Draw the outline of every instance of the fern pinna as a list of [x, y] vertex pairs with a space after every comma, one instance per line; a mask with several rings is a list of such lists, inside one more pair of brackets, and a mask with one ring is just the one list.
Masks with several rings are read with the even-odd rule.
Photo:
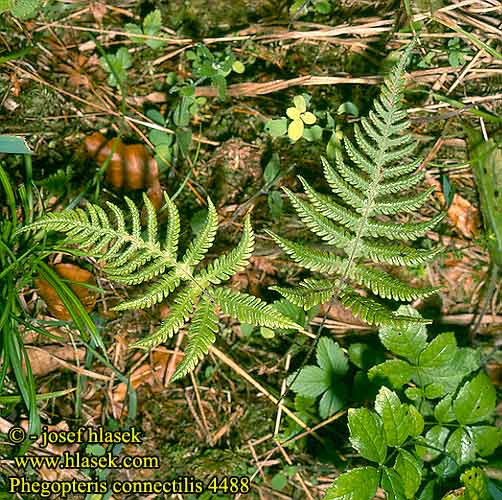
[[38, 229], [59, 231], [67, 234], [66, 243], [77, 244], [90, 255], [94, 255], [105, 264], [103, 270], [112, 280], [127, 285], [149, 284], [146, 290], [133, 299], [120, 303], [114, 310], [144, 309], [162, 301], [178, 289], [177, 294], [172, 302], [169, 315], [157, 330], [147, 337], [134, 343], [132, 347], [153, 348], [178, 332], [192, 318], [188, 331], [188, 341], [182, 362], [178, 366], [173, 379], [180, 378], [193, 369], [208, 351], [218, 329], [217, 308], [242, 322], [272, 328], [301, 328], [269, 304], [256, 297], [220, 286], [225, 281], [246, 267], [254, 247], [254, 236], [249, 216], [245, 220], [242, 236], [236, 247], [227, 254], [219, 257], [201, 269], [197, 269], [214, 241], [218, 225], [217, 214], [213, 203], [208, 198], [208, 213], [205, 225], [188, 247], [181, 260], [177, 259], [180, 228], [179, 213], [173, 201], [165, 197], [169, 220], [162, 244], [159, 240], [157, 216], [150, 200], [144, 195], [147, 216], [146, 227], [142, 227], [140, 214], [134, 203], [125, 196], [132, 228], [127, 228], [125, 215], [120, 208], [110, 202], [106, 202], [115, 219], [113, 224], [104, 209], [94, 204], [88, 204], [85, 208], [47, 214], [22, 230]]
[[402, 242], [419, 238], [441, 221], [446, 214], [440, 214], [425, 222], [383, 222], [378, 218], [399, 213], [411, 213], [423, 205], [434, 188], [420, 192], [412, 192], [423, 178], [423, 171], [416, 171], [422, 160], [418, 158], [410, 159], [417, 144], [410, 133], [404, 133], [410, 124], [400, 103], [405, 84], [404, 73], [412, 47], [408, 47], [403, 57], [385, 81], [379, 97], [374, 103], [374, 109], [354, 127], [355, 142], [344, 136], [343, 144], [346, 155], [352, 164], [346, 162], [341, 147], [336, 151], [334, 167], [322, 157], [325, 177], [335, 197], [331, 197], [317, 192], [301, 177], [307, 200], [285, 188], [286, 193], [299, 216], [309, 229], [330, 245], [345, 253], [314, 249], [269, 232], [276, 242], [295, 262], [312, 271], [338, 276], [338, 279], [306, 279], [296, 288], [272, 287], [290, 301], [306, 309], [326, 301], [334, 295], [357, 316], [371, 324], [379, 325], [406, 321], [417, 322], [415, 318], [395, 314], [385, 305], [374, 298], [363, 296], [354, 289], [345, 285], [346, 281], [369, 289], [375, 296], [401, 301], [410, 301], [428, 296], [436, 291], [434, 287], [414, 288], [381, 269], [367, 263], [410, 266], [424, 263], [437, 255], [442, 249], [416, 249]]

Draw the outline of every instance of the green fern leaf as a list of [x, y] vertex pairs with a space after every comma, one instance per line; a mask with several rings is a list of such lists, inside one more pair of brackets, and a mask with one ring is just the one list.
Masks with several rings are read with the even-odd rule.
[[414, 288], [374, 265], [379, 264], [408, 266], [422, 264], [436, 257], [443, 250], [438, 247], [430, 249], [413, 248], [409, 243], [424, 236], [445, 218], [446, 214], [440, 213], [426, 221], [389, 221], [388, 217], [399, 213], [411, 214], [423, 206], [433, 189], [416, 193], [416, 186], [423, 180], [424, 172], [418, 168], [422, 162], [420, 158], [413, 157], [417, 142], [408, 131], [410, 123], [401, 105], [405, 79], [403, 74], [412, 49], [411, 45], [385, 81], [369, 115], [354, 127], [354, 140], [344, 135], [342, 148], [336, 148], [334, 167], [322, 157], [324, 175], [334, 196], [322, 194], [313, 189], [305, 179], [299, 177], [308, 200], [284, 189], [299, 217], [310, 230], [328, 244], [335, 247], [338, 251], [313, 249], [268, 232], [283, 250], [298, 264], [312, 271], [339, 276], [343, 279], [306, 279], [296, 288], [273, 287], [294, 304], [307, 309], [330, 299], [337, 293], [340, 301], [366, 322], [377, 325], [400, 322], [417, 322], [414, 317], [396, 315], [389, 308], [371, 297], [366, 297], [346, 287], [346, 281], [368, 290], [381, 298], [407, 302], [425, 297], [437, 291], [435, 287]]
[[241, 322], [272, 328], [291, 328], [296, 329], [301, 328], [300, 326], [279, 312], [272, 306], [257, 297], [224, 288], [212, 289], [210, 294], [219, 305], [223, 313], [235, 318]]
[[215, 306], [205, 298], [202, 298], [197, 310], [195, 313], [188, 331], [188, 343], [184, 353], [184, 358], [177, 367], [172, 379], [173, 381], [182, 377], [194, 369], [197, 364], [208, 352], [210, 346], [216, 339], [215, 334], [218, 330], [218, 326], [217, 317], [215, 313]]
[[258, 298], [216, 287], [246, 267], [254, 247], [254, 236], [249, 215], [245, 220], [242, 235], [237, 246], [226, 255], [221, 256], [201, 269], [197, 269], [214, 240], [217, 229], [217, 212], [209, 199], [207, 223], [187, 249], [182, 260], [177, 260], [180, 226], [179, 213], [174, 203], [166, 195], [165, 200], [169, 218], [163, 244], [160, 243], [158, 222], [154, 207], [145, 195], [145, 220], [143, 224], [138, 207], [126, 197], [127, 215], [116, 205], [107, 202], [111, 217], [98, 205], [88, 204], [85, 210], [80, 208], [57, 213], [49, 213], [33, 223], [22, 228], [19, 232], [31, 230], [57, 231], [66, 233], [66, 243], [79, 245], [86, 254], [96, 256], [104, 265], [103, 270], [112, 280], [128, 285], [144, 285], [141, 291], [129, 300], [122, 301], [113, 309], [120, 311], [150, 307], [176, 294], [170, 305], [169, 315], [154, 332], [131, 345], [136, 348], [151, 349], [171, 338], [188, 324], [188, 342], [183, 360], [176, 372], [177, 379], [194, 368], [215, 340], [217, 329], [216, 310], [220, 307], [221, 311], [253, 325], [274, 328], [301, 328], [276, 309]]

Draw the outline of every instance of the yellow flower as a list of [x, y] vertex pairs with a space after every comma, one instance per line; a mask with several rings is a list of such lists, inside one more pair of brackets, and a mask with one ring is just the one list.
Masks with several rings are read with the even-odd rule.
[[309, 125], [313, 125], [316, 121], [315, 115], [306, 111], [306, 104], [303, 96], [295, 96], [293, 100], [295, 106], [287, 108], [286, 113], [288, 117], [292, 120], [288, 127], [288, 136], [292, 141], [296, 141], [302, 137], [304, 129], [304, 124]]

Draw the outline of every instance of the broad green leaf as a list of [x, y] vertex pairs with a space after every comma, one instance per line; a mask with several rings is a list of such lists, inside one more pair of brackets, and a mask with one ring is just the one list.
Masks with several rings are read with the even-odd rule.
[[376, 397], [375, 404], [375, 409], [382, 419], [386, 440], [388, 446], [399, 447], [405, 442], [409, 434], [410, 423], [408, 420], [408, 405], [402, 404], [399, 399], [396, 393], [383, 386]]
[[12, 15], [22, 20], [26, 20], [32, 18], [36, 14], [42, 0], [14, 0], [10, 2], [10, 6]]
[[316, 351], [316, 359], [319, 366], [324, 370], [336, 375], [341, 376], [345, 375], [349, 368], [347, 359], [344, 353], [338, 344], [329, 337], [322, 337], [319, 341]]
[[0, 135], [0, 153], [17, 154], [32, 154], [26, 142], [22, 137], [5, 135]]
[[123, 47], [121, 47], [117, 52], [115, 56], [118, 63], [119, 63], [121, 67], [125, 69], [129, 68], [132, 64], [132, 60], [127, 48]]
[[436, 399], [440, 397], [444, 394], [445, 389], [442, 384], [438, 383], [432, 383], [428, 385], [425, 388], [424, 394], [427, 399]]
[[394, 468], [401, 478], [404, 488], [404, 492], [407, 499], [413, 499], [420, 486], [422, 479], [422, 469], [423, 467], [421, 461], [416, 456], [405, 450], [399, 450], [395, 463]]
[[[293, 384], [291, 385], [291, 389], [295, 392], [306, 397], [316, 397], [326, 391], [330, 386], [330, 378], [328, 373], [316, 366], [309, 365], [303, 368]], [[295, 374], [292, 374], [289, 378], [290, 382], [294, 379]]]
[[324, 500], [372, 500], [376, 493], [379, 481], [379, 473], [377, 469], [373, 467], [361, 467], [342, 474], [336, 478], [332, 485], [327, 491]]
[[439, 463], [433, 465], [432, 469], [435, 475], [441, 480], [447, 480], [457, 475], [459, 468], [459, 466], [455, 460], [451, 455], [447, 455], [441, 459]]
[[433, 369], [442, 368], [452, 362], [455, 356], [457, 345], [455, 337], [452, 332], [448, 332], [439, 335], [429, 343], [429, 344], [422, 352], [419, 357], [419, 364], [421, 368], [428, 368]]
[[406, 499], [403, 481], [399, 474], [394, 470], [384, 466], [382, 472], [381, 485], [385, 492], [387, 500], [406, 500]]
[[424, 460], [429, 461], [433, 460], [439, 456], [444, 449], [444, 445], [450, 432], [448, 428], [439, 425], [435, 425], [426, 433], [425, 437], [422, 441], [423, 444], [417, 444], [416, 447], [417, 454]]
[[466, 382], [459, 392], [453, 404], [453, 408], [458, 421], [462, 424], [471, 424], [484, 421], [491, 419], [495, 410], [496, 400], [496, 393], [495, 389], [487, 375], [483, 373], [479, 373], [475, 378], [470, 381]]
[[478, 426], [470, 428], [474, 438], [477, 454], [484, 457], [492, 455], [498, 447], [502, 445], [502, 429], [492, 426]]
[[368, 373], [371, 380], [378, 379], [388, 380], [388, 381], [393, 388], [398, 389], [408, 382], [409, 382], [415, 373], [414, 367], [407, 362], [402, 360], [389, 360], [371, 368]]
[[447, 423], [451, 422], [455, 420], [455, 415], [452, 408], [453, 394], [449, 394], [443, 398], [435, 407], [434, 411], [434, 415], [436, 419], [439, 423]]
[[271, 484], [272, 488], [277, 491], [281, 491], [286, 486], [288, 482], [288, 479], [285, 475], [281, 473], [277, 473], [272, 477]]
[[[379, 336], [384, 346], [396, 355], [406, 358], [414, 364], [418, 364], [419, 355], [423, 351], [427, 344], [427, 335], [425, 325], [419, 324], [408, 324], [406, 323], [402, 325], [390, 326], [382, 326], [379, 331]], [[415, 309], [410, 306], [401, 306], [398, 310], [398, 314], [406, 315], [416, 317], [422, 317]]]
[[283, 209], [283, 205], [284, 203], [280, 192], [276, 191], [273, 191], [268, 194], [267, 199], [267, 203], [271, 214], [273, 219], [277, 220], [281, 217]]
[[[274, 153], [271, 158], [267, 164], [263, 173], [263, 178], [267, 184], [273, 184], [276, 180], [280, 173], [280, 160], [278, 154]], [[284, 120], [284, 133], [286, 132], [286, 128], [285, 124], [286, 122]], [[284, 134], [279, 134], [282, 135]]]
[[417, 376], [413, 378], [415, 382], [425, 385], [433, 383], [440, 385], [443, 389], [443, 394], [454, 392], [465, 376], [479, 368], [480, 364], [480, 356], [478, 351], [470, 348], [457, 348], [453, 360], [449, 363], [441, 367], [421, 367], [417, 369]]
[[465, 490], [464, 494], [465, 500], [491, 500], [496, 498], [489, 493], [487, 476], [480, 467], [472, 467], [463, 473], [460, 477], [465, 486]]
[[476, 449], [475, 442], [471, 433], [467, 429], [461, 428], [457, 428], [450, 436], [446, 444], [446, 451], [452, 455], [458, 465], [464, 465], [473, 462], [475, 458]]
[[348, 423], [350, 434], [350, 441], [352, 445], [359, 453], [362, 457], [380, 464], [384, 464], [387, 454], [387, 446], [381, 417], [377, 414], [365, 408], [355, 409], [351, 408], [348, 412]]
[[384, 362], [384, 357], [382, 351], [369, 344], [363, 343], [351, 343], [348, 348], [348, 355], [351, 362], [359, 368], [363, 370], [367, 370], [378, 363]]
[[419, 497], [418, 496], [418, 500], [436, 500], [435, 489], [437, 480], [435, 479], [428, 482], [422, 491]]
[[274, 138], [280, 137], [286, 134], [287, 130], [287, 119], [283, 117], [284, 118], [270, 120], [266, 122], [265, 127], [265, 131], [271, 135]]
[[165, 144], [169, 146], [172, 144], [173, 140], [173, 135], [165, 133], [165, 132], [159, 130], [153, 129], [149, 131], [149, 138], [152, 143], [156, 146], [161, 144]]
[[343, 382], [337, 383], [335, 382], [333, 386], [328, 389], [323, 395], [320, 401], [319, 406], [319, 415], [324, 419], [329, 417], [334, 414], [341, 409], [345, 405], [346, 401], [346, 394], [347, 392], [346, 387]]
[[411, 437], [415, 437], [420, 436], [424, 429], [424, 419], [422, 415], [415, 406], [409, 404], [408, 413], [408, 420], [410, 424], [409, 434]]
[[299, 119], [295, 119], [289, 124], [288, 129], [288, 136], [292, 141], [296, 141], [300, 139], [303, 135], [304, 125], [302, 120], [298, 118]]
[[359, 112], [358, 108], [354, 103], [350, 101], [346, 101], [339, 106], [337, 110], [337, 115], [344, 114], [349, 114], [353, 116], [358, 117], [359, 116]]

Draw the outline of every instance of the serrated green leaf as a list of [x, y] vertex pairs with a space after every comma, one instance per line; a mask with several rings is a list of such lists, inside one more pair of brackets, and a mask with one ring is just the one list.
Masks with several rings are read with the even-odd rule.
[[476, 445], [472, 435], [466, 428], [457, 428], [450, 436], [446, 444], [446, 449], [447, 453], [451, 454], [455, 460], [459, 465], [464, 465], [472, 462], [475, 460], [476, 452]]
[[479, 456], [486, 457], [492, 455], [498, 447], [502, 445], [502, 429], [492, 426], [476, 426], [470, 428], [473, 435], [477, 453]]
[[434, 415], [436, 419], [439, 423], [447, 423], [451, 422], [455, 420], [455, 415], [452, 408], [453, 394], [449, 394], [443, 398], [435, 407], [434, 411]]
[[424, 394], [427, 399], [436, 399], [440, 397], [444, 394], [445, 390], [445, 389], [442, 384], [438, 383], [431, 383], [433, 384], [429, 384], [425, 387]]
[[454, 333], [448, 332], [440, 334], [430, 342], [427, 346], [421, 353], [419, 357], [419, 367], [424, 368], [435, 369], [442, 368], [452, 362], [456, 351], [457, 345]]
[[453, 404], [453, 408], [458, 421], [465, 425], [490, 420], [494, 414], [496, 402], [496, 393], [495, 389], [487, 375], [483, 373], [479, 373], [475, 378], [465, 384], [460, 390]]
[[381, 485], [385, 492], [387, 500], [406, 500], [404, 485], [403, 481], [400, 475], [394, 470], [384, 466], [382, 472]]
[[[331, 380], [330, 379], [329, 373], [317, 366], [308, 365], [303, 368], [290, 388], [295, 392], [301, 396], [314, 398], [320, 395], [324, 392], [329, 389]], [[289, 383], [293, 380], [297, 373], [290, 375], [288, 382]]]
[[[132, 23], [126, 23], [124, 27], [125, 31], [128, 33], [134, 34], [138, 34], [142, 35], [143, 33], [141, 27], [136, 24]], [[139, 44], [144, 42], [144, 38], [130, 35], [132, 36], [128, 37], [134, 42]]]
[[384, 381], [388, 381], [393, 388], [398, 389], [411, 380], [415, 373], [415, 368], [407, 362], [402, 360], [389, 360], [371, 368], [368, 373], [371, 380], [382, 379]]
[[377, 414], [365, 408], [355, 409], [351, 408], [348, 412], [348, 424], [350, 432], [350, 441], [352, 445], [359, 453], [362, 457], [380, 464], [384, 464], [387, 454], [387, 446], [381, 417]]
[[328, 337], [323, 337], [319, 340], [316, 352], [316, 357], [318, 365], [324, 370], [330, 373], [338, 376], [342, 376], [346, 374], [349, 368], [347, 359], [344, 353], [340, 347], [335, 341]]
[[420, 486], [422, 479], [422, 470], [423, 466], [421, 461], [415, 456], [409, 452], [401, 449], [398, 453], [394, 466], [395, 471], [398, 473], [402, 481], [405, 495], [407, 499], [413, 499]]
[[[145, 35], [158, 36], [162, 25], [161, 14], [160, 10], [156, 9], [148, 14], [145, 18], [143, 22], [143, 31]], [[154, 49], [158, 48], [164, 45], [164, 41], [160, 40], [145, 39], [145, 43], [149, 46]]]
[[408, 419], [410, 424], [409, 435], [412, 437], [417, 437], [423, 432], [424, 428], [424, 419], [422, 415], [415, 406], [409, 404], [408, 415]]
[[429, 461], [433, 460], [439, 456], [444, 449], [444, 445], [450, 433], [449, 429], [440, 425], [435, 425], [427, 432], [423, 440], [422, 439], [423, 444], [417, 444], [416, 447], [417, 454], [424, 460]]
[[[382, 326], [379, 330], [379, 336], [385, 347], [395, 354], [402, 357], [406, 358], [414, 364], [418, 364], [419, 355], [423, 351], [427, 344], [427, 334], [425, 325], [418, 324], [414, 325], [410, 324], [390, 326]], [[399, 314], [417, 317], [422, 317], [415, 309], [410, 306], [401, 306], [398, 310]]]
[[335, 381], [333, 385], [324, 393], [319, 403], [319, 414], [324, 420], [339, 411], [346, 403], [346, 397], [347, 391], [345, 386], [343, 382], [338, 383]]
[[377, 469], [373, 467], [361, 467], [342, 474], [336, 478], [331, 487], [326, 492], [324, 500], [372, 500], [376, 492], [379, 481], [379, 473]]
[[405, 442], [409, 434], [410, 423], [408, 417], [408, 405], [402, 404], [399, 399], [396, 393], [384, 386], [380, 390], [377, 395], [375, 401], [375, 409], [382, 419], [386, 442], [388, 446], [399, 447]]

